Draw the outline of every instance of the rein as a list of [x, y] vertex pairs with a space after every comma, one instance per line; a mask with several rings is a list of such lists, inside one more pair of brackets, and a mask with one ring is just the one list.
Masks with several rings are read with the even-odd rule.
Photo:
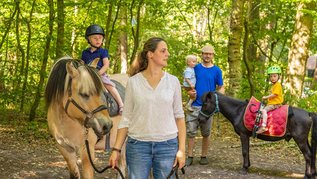
[[211, 114], [207, 114], [203, 112], [202, 111], [201, 109], [199, 113], [203, 116], [207, 118], [209, 118], [215, 114], [215, 113], [220, 112], [219, 104], [218, 95], [215, 91], [214, 95], [216, 99], [215, 100], [216, 105], [215, 109]]
[[[91, 157], [91, 153], [90, 152], [88, 139], [86, 139], [85, 142], [85, 144], [87, 151], [89, 159], [90, 162], [95, 171], [99, 173], [103, 173], [105, 171], [110, 168], [111, 170], [112, 166], [109, 165], [104, 168], [100, 170], [98, 170], [98, 169], [94, 164]], [[121, 170], [116, 166], [113, 168], [118, 171], [122, 179], [124, 179], [124, 176]]]

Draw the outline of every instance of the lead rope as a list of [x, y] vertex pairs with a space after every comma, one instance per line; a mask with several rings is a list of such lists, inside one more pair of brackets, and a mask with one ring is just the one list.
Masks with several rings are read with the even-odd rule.
[[[99, 173], [103, 173], [105, 171], [110, 168], [111, 168], [113, 167], [109, 165], [104, 168], [101, 170], [97, 169], [97, 168], [94, 164], [92, 160], [90, 151], [89, 146], [89, 142], [87, 138], [88, 134], [87, 136], [88, 132], [88, 128], [86, 128], [86, 132], [85, 143], [88, 155], [89, 160], [91, 164], [95, 171]], [[122, 179], [124, 179], [124, 176], [121, 170], [116, 166], [113, 168], [118, 171]]]
[[110, 152], [111, 151], [110, 142], [110, 133], [109, 133], [107, 134], [106, 135], [105, 147], [105, 151], [107, 152]]
[[[173, 176], [174, 172], [175, 174], [176, 179], [179, 179], [177, 169], [178, 171], [179, 164], [177, 163], [178, 164], [174, 167], [173, 167], [171, 171], [167, 177], [167, 179], [169, 179]], [[185, 174], [185, 169], [183, 168], [185, 167], [181, 168], [182, 173]]]

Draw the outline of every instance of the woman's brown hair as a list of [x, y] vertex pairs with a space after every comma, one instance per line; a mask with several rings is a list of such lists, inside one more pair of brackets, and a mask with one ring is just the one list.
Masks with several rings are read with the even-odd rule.
[[164, 41], [166, 41], [163, 39], [158, 37], [154, 37], [149, 39], [144, 43], [143, 49], [134, 60], [132, 63], [128, 72], [129, 76], [133, 76], [139, 72], [140, 72], [146, 69], [148, 65], [148, 61], [147, 54], [149, 51], [154, 52], [156, 49], [159, 42]]

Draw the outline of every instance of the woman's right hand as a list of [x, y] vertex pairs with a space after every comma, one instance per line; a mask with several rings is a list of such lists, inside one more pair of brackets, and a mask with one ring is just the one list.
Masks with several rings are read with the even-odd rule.
[[115, 168], [117, 166], [118, 168], [118, 162], [120, 158], [120, 152], [116, 151], [112, 151], [108, 162], [108, 165], [112, 166], [112, 168]]

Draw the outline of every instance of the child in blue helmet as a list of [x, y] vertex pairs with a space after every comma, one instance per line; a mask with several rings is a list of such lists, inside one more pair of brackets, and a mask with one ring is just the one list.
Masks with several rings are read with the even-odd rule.
[[84, 50], [83, 50], [81, 58], [84, 62], [84, 63], [93, 67], [97, 68], [106, 89], [110, 92], [117, 102], [119, 107], [119, 113], [121, 116], [123, 109], [123, 102], [120, 96], [120, 95], [115, 87], [115, 85], [110, 79], [106, 73], [106, 72], [109, 67], [109, 57], [108, 50], [103, 48], [102, 47], [103, 42], [105, 34], [103, 28], [98, 25], [94, 24], [95, 25], [91, 25], [86, 29], [85, 36], [85, 37], [87, 41], [90, 45], [90, 47]]
[[281, 69], [279, 66], [272, 66], [268, 68], [268, 75], [270, 75], [270, 81], [272, 84], [272, 86], [270, 90], [270, 94], [262, 97], [262, 100], [268, 100], [268, 102], [264, 109], [262, 111], [262, 115], [263, 119], [262, 120], [262, 124], [260, 128], [258, 129], [257, 134], [262, 133], [268, 130], [267, 126], [266, 128], [267, 122], [267, 112], [271, 111], [281, 106], [284, 100], [283, 96], [283, 92], [281, 83], [277, 81], [280, 79]]

